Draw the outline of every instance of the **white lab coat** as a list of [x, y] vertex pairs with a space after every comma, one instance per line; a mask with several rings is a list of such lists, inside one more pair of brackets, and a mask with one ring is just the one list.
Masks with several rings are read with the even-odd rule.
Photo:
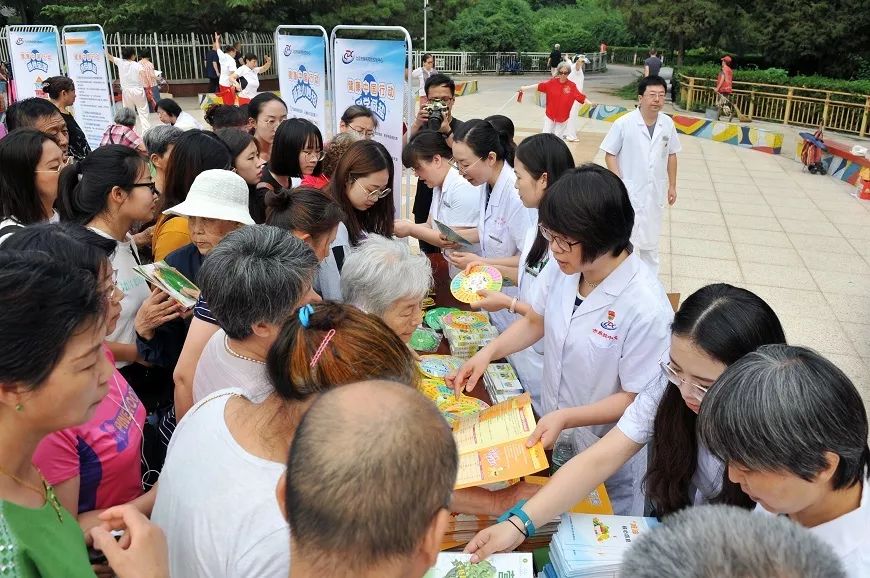
[[674, 123], [669, 116], [659, 113], [652, 139], [639, 110], [637, 109], [616, 120], [599, 148], [604, 151], [617, 157], [620, 172], [635, 212], [635, 221], [630, 241], [637, 248], [643, 250], [654, 250], [658, 248], [659, 239], [668, 186], [667, 163], [669, 155], [678, 153], [681, 149]]
[[[541, 403], [541, 380], [543, 369], [543, 363], [544, 343], [542, 339], [531, 346], [508, 356], [508, 360], [512, 365], [525, 389], [531, 396], [534, 410], [539, 415], [543, 415]], [[545, 276], [550, 268], [557, 267], [548, 248], [542, 262], [534, 269], [528, 268], [525, 262], [537, 236], [537, 227], [528, 229], [520, 258], [518, 276], [518, 301], [531, 304], [537, 291], [537, 285]]]
[[[460, 175], [459, 171], [451, 167], [448, 172], [441, 186], [433, 188], [432, 202], [430, 206], [431, 227], [435, 230], [439, 230], [434, 221], [436, 220], [455, 229], [460, 228], [474, 228], [478, 225], [480, 208], [479, 199], [479, 190]], [[481, 250], [479, 242], [467, 247], [461, 247], [461, 251], [474, 253], [479, 255]], [[450, 273], [451, 277], [460, 271], [450, 264]]]
[[[558, 409], [591, 404], [621, 391], [638, 393], [660, 376], [659, 358], [669, 345], [669, 327], [673, 317], [673, 311], [661, 284], [634, 252], [574, 309], [581, 275], [566, 275], [554, 266], [538, 284], [538, 291], [532, 305], [536, 313], [545, 317], [544, 356], [541, 403], [545, 414]], [[641, 486], [646, 466], [646, 452], [642, 450], [605, 483], [616, 514], [642, 515], [644, 504]], [[609, 425], [574, 428], [572, 438], [575, 451], [580, 452], [591, 446], [614, 426]]]
[[352, 248], [350, 243], [348, 230], [343, 222], [338, 225], [336, 237], [330, 246], [330, 250], [327, 256], [320, 264], [313, 284], [316, 292], [325, 300], [343, 301], [340, 283], [341, 282], [340, 267], [349, 255]]
[[[480, 185], [480, 208], [478, 226], [480, 241], [481, 255], [486, 258], [502, 258], [518, 255], [521, 251], [527, 230], [537, 224], [537, 210], [526, 208], [521, 201], [515, 187], [516, 178], [513, 168], [505, 162], [487, 203], [487, 184]], [[490, 315], [491, 321], [501, 333], [520, 316], [503, 310]], [[501, 289], [504, 293], [512, 297], [519, 293], [515, 285]]]
[[[662, 373], [659, 378], [638, 394], [633, 402], [626, 410], [616, 426], [623, 434], [637, 444], [646, 445], [652, 441], [654, 430], [654, 421], [662, 398], [667, 388], [676, 386], [670, 383], [667, 377]], [[708, 503], [721, 492], [725, 466], [723, 462], [711, 454], [707, 448], [698, 440], [697, 445], [696, 468], [691, 480], [691, 485], [689, 489], [691, 502], [694, 506]], [[667, 362], [669, 358], [669, 351], [662, 355], [661, 361]]]

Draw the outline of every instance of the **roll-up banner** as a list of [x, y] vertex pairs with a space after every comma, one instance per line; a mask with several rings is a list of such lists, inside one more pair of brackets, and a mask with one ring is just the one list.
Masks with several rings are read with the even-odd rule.
[[[318, 26], [280, 26], [275, 30], [276, 58], [278, 67], [279, 87], [281, 96], [288, 108], [288, 116], [307, 119], [317, 125], [326, 140], [332, 133], [326, 109], [327, 103], [327, 85], [329, 78], [327, 63], [327, 38], [325, 29]], [[290, 32], [306, 29], [320, 31], [321, 35], [295, 35]]]
[[101, 138], [106, 128], [113, 123], [113, 105], [110, 79], [106, 62], [104, 33], [100, 25], [65, 26], [62, 33], [69, 78], [74, 81], [76, 90], [76, 99], [73, 107], [75, 119], [84, 132], [92, 149], [96, 149], [100, 144]]
[[7, 26], [6, 31], [17, 100], [34, 97], [48, 98], [43, 89], [43, 83], [47, 78], [61, 74], [62, 65], [57, 27], [52, 26]]

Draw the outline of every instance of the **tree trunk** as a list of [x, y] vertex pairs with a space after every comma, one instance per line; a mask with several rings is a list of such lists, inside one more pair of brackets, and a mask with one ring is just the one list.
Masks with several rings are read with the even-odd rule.
[[683, 62], [684, 54], [685, 50], [684, 45], [684, 35], [681, 31], [678, 35], [678, 46], [677, 61], [676, 66], [682, 66]]

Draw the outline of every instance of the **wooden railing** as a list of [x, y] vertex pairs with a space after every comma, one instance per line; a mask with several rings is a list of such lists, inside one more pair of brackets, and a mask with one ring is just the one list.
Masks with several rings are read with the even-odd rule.
[[[864, 138], [870, 129], [870, 95], [865, 95], [786, 86], [734, 81], [732, 100], [742, 114], [750, 118], [785, 124], [813, 127], [823, 126], [828, 129], [856, 134]], [[714, 89], [717, 80], [680, 75], [680, 101], [687, 110], [693, 110], [697, 107], [715, 107], [716, 97]]]

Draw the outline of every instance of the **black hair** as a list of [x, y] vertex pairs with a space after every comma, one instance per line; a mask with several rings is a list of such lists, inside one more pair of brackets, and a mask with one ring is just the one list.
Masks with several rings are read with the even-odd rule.
[[262, 92], [251, 99], [247, 106], [248, 117], [256, 121], [260, 114], [263, 106], [270, 101], [279, 101], [284, 105], [286, 111], [286, 103], [277, 95], [271, 92]]
[[402, 153], [402, 161], [404, 166], [408, 168], [413, 168], [419, 165], [421, 161], [431, 162], [433, 158], [437, 155], [448, 161], [452, 156], [452, 150], [441, 133], [429, 129], [425, 129], [416, 133], [403, 148]]
[[248, 109], [246, 108], [220, 104], [212, 104], [206, 110], [204, 114], [204, 120], [216, 131], [225, 128], [230, 128], [245, 129], [248, 123]]
[[445, 86], [449, 88], [451, 92], [451, 95], [455, 95], [455, 81], [449, 76], [442, 73], [436, 73], [427, 79], [424, 85], [424, 91], [428, 97], [429, 88], [437, 86]]
[[214, 132], [217, 136], [227, 147], [233, 159], [233, 164], [235, 164], [235, 159], [246, 150], [253, 141], [256, 147], [256, 141], [253, 136], [246, 132], [237, 128], [223, 128]]
[[[766, 344], [784, 344], [786, 340], [783, 328], [775, 313], [767, 303], [751, 291], [720, 283], [703, 287], [687, 297], [675, 315], [671, 328], [672, 335], [688, 339], [700, 350], [728, 367], [745, 355]], [[660, 402], [655, 418], [644, 491], [661, 516], [673, 513], [691, 504], [690, 488], [697, 465], [697, 415], [687, 407], [677, 387], [668, 386]], [[739, 485], [730, 481], [726, 471], [723, 475], [722, 489], [713, 501], [750, 508], [755, 504], [742, 492]], [[706, 396], [702, 403], [702, 411], [706, 408]]]
[[316, 239], [329, 232], [345, 219], [345, 214], [341, 207], [333, 198], [322, 191], [311, 187], [299, 187], [292, 189], [281, 188], [276, 191], [268, 191], [265, 196], [265, 202], [267, 215], [265, 224], [274, 226], [291, 231], [300, 231], [307, 234]]
[[512, 120], [508, 116], [497, 114], [486, 117], [484, 120], [489, 122], [500, 132], [506, 134], [509, 138], [514, 149], [516, 149], [516, 144], [514, 140], [515, 134], [515, 126]]
[[355, 119], [362, 117], [368, 118], [372, 120], [375, 127], [378, 127], [378, 119], [370, 109], [364, 106], [358, 105], [352, 105], [345, 110], [340, 119], [346, 126]]
[[424, 53], [421, 57], [421, 63], [423, 63], [430, 58], [433, 58], [433, 62], [434, 60], [433, 54], [429, 53]]
[[126, 46], [121, 49], [121, 53], [122, 59], [127, 60], [136, 55], [136, 49], [130, 46]]
[[668, 88], [667, 83], [661, 76], [655, 75], [651, 75], [639, 80], [637, 92], [639, 96], [644, 95], [647, 88], [651, 86], [660, 86], [667, 92]]
[[168, 98], [162, 98], [156, 102], [155, 108], [164, 110], [167, 113], [175, 117], [177, 117], [181, 114], [182, 110], [175, 100]]
[[63, 356], [67, 344], [72, 337], [82, 330], [102, 322], [106, 304], [105, 296], [99, 291], [97, 282], [93, 275], [69, 263], [32, 251], [14, 251], [0, 247], [0, 382], [6, 387], [20, 383], [30, 390], [38, 389], [51, 373]]
[[238, 52], [238, 49], [236, 48], [236, 44], [241, 44], [238, 42], [235, 43], [230, 45], [228, 45], [223, 48], [223, 52], [225, 53], [234, 52]]
[[463, 123], [454, 133], [454, 142], [461, 142], [469, 146], [477, 157], [486, 158], [490, 152], [495, 153], [497, 160], [503, 160], [512, 166], [514, 158], [515, 151], [511, 137], [488, 120], [472, 119]]
[[75, 90], [75, 84], [71, 79], [65, 76], [55, 76], [47, 78], [43, 83], [43, 90], [48, 94], [51, 99], [58, 99], [63, 91], [71, 91]]
[[630, 238], [635, 216], [626, 188], [620, 178], [606, 168], [591, 163], [587, 163], [566, 172], [556, 182], [549, 186], [539, 208], [539, 220], [541, 224], [555, 233], [564, 235], [580, 243], [582, 250], [582, 261], [587, 264], [607, 253], [615, 257], [631, 247]]
[[252, 60], [257, 60], [258, 58], [257, 54], [252, 53], [248, 53], [243, 56], [243, 60], [246, 62]]
[[[313, 142], [315, 148], [323, 151], [323, 139], [319, 128], [309, 120], [300, 118], [291, 118], [282, 122], [277, 129], [274, 139], [268, 169], [277, 175], [289, 177], [302, 177], [302, 172], [299, 160], [300, 153]], [[322, 174], [322, 160], [315, 165], [313, 175], [317, 176]]]
[[117, 186], [125, 190], [130, 190], [137, 181], [139, 175], [146, 166], [146, 161], [136, 150], [122, 145], [105, 145], [94, 150], [84, 159], [67, 167], [61, 172], [59, 182], [59, 211], [62, 219], [85, 225], [107, 208], [108, 197], [113, 188]]
[[[534, 135], [523, 140], [516, 150], [516, 158], [521, 162], [532, 177], [536, 180], [546, 173], [548, 188], [566, 172], [575, 166], [572, 154], [562, 139], [550, 133], [543, 133]], [[548, 244], [539, 230], [527, 257], [525, 265], [531, 268], [536, 268], [547, 255]]]
[[43, 98], [33, 97], [17, 101], [8, 107], [6, 114], [6, 121], [7, 129], [11, 132], [18, 128], [22, 128], [33, 127], [40, 118], [50, 117], [61, 114], [58, 108], [48, 100]]
[[225, 143], [213, 133], [197, 129], [191, 129], [186, 131], [176, 141], [173, 150], [166, 167], [162, 200], [164, 208], [170, 208], [184, 201], [194, 180], [201, 172], [211, 169], [219, 169], [230, 170], [234, 159]]
[[150, 48], [144, 47], [138, 50], [138, 57], [141, 58], [149, 58], [150, 60], [151, 54]]
[[41, 159], [45, 142], [53, 142], [49, 136], [35, 129], [23, 128], [12, 131], [0, 141], [0, 193], [0, 217], [5, 219], [13, 216], [20, 225], [30, 225], [46, 219], [45, 210], [35, 184], [35, 171]]
[[117, 246], [116, 241], [102, 236], [81, 225], [67, 222], [54, 224], [48, 223], [40, 223], [24, 228], [7, 239], [2, 246], [4, 250], [39, 251], [61, 261], [89, 272], [99, 281], [100, 275]]

